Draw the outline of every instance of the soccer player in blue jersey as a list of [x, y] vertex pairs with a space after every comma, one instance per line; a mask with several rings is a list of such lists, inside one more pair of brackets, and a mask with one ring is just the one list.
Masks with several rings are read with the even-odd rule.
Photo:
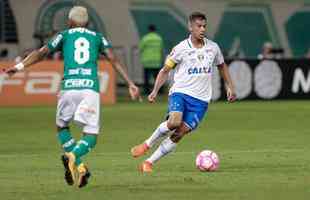
[[[159, 90], [167, 79], [170, 71], [174, 70], [173, 84], [170, 89], [169, 94], [169, 102], [168, 109], [169, 115], [167, 120], [161, 123], [149, 138], [142, 143], [132, 148], [131, 151], [133, 157], [138, 157], [144, 155], [162, 136], [167, 136], [161, 143], [157, 150], [138, 167], [143, 172], [152, 172], [153, 165], [161, 158], [173, 151], [176, 147], [178, 142], [187, 134], [196, 129], [207, 111], [212, 94], [212, 86], [211, 88], [213, 68], [217, 67], [225, 82], [228, 100], [232, 103], [235, 99], [235, 91], [229, 73], [227, 65], [225, 64], [223, 56], [219, 47], [215, 42], [205, 37], [207, 19], [204, 14], [197, 12], [190, 14], [188, 26], [190, 32], [190, 36], [175, 46], [167, 58], [164, 66], [160, 71], [156, 79], [154, 87], [148, 99], [151, 103], [155, 102]], [[169, 132], [172, 132], [171, 136], [168, 136]]]

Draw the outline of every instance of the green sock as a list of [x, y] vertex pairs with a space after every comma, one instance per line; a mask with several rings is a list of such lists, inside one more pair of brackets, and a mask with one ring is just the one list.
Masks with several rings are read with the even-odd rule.
[[58, 139], [65, 152], [71, 152], [75, 146], [76, 144], [75, 140], [73, 139], [69, 130], [70, 129], [62, 129], [58, 134]]
[[82, 138], [77, 144], [72, 151], [72, 153], [74, 153], [77, 159], [87, 154], [90, 150], [94, 148], [96, 144], [97, 136], [95, 135], [86, 135], [82, 137]]
[[79, 166], [82, 162], [81, 158], [79, 156], [77, 159], [76, 157], [75, 164], [77, 166]]
[[[70, 132], [69, 129], [62, 129], [58, 134], [58, 139], [63, 148], [65, 152], [71, 152], [74, 148], [76, 146], [76, 142], [75, 141], [72, 137]], [[81, 164], [82, 162], [80, 158], [76, 158], [75, 164], [77, 165], [77, 166]]]

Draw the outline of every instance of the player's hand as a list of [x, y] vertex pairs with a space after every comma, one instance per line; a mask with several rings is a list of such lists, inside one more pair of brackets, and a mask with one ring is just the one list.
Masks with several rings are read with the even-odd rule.
[[236, 97], [235, 91], [232, 89], [228, 87], [227, 88], [227, 98], [228, 102], [232, 103], [232, 102], [236, 101], [237, 98]]
[[14, 67], [11, 67], [7, 68], [1, 70], [9, 76], [10, 76], [14, 75], [17, 71], [18, 73], [18, 69]]
[[148, 99], [148, 100], [150, 103], [154, 103], [156, 99], [157, 95], [157, 92], [153, 91], [149, 94]]
[[142, 97], [140, 96], [140, 92], [138, 87], [134, 84], [130, 84], [129, 87], [129, 93], [131, 97], [132, 100], [136, 100], [137, 98], [140, 102], [142, 101]]

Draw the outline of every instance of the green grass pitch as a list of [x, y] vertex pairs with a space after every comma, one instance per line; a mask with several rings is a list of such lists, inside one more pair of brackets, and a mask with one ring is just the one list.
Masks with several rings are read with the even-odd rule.
[[[145, 175], [138, 173], [137, 166], [146, 156], [140, 159], [131, 159], [129, 152], [130, 148], [134, 145], [143, 141], [161, 121], [164, 117], [166, 110], [166, 103], [149, 104], [145, 103], [119, 103], [113, 106], [103, 106], [101, 111], [103, 128], [97, 146], [85, 159], [93, 175], [87, 187], [80, 189], [66, 185], [63, 179], [63, 171], [60, 159], [61, 150], [57, 140], [54, 124], [55, 107], [14, 108], [0, 108], [0, 199], [7, 200], [61, 200], [126, 199], [161, 200], [168, 199], [187, 200], [191, 199], [228, 200], [271, 200], [275, 199], [288, 200], [305, 200], [310, 198], [310, 101], [268, 101], [252, 102], [222, 103], [214, 103], [209, 106], [209, 112], [197, 131], [184, 138], [178, 146], [176, 152], [162, 159], [154, 168], [154, 173], [150, 175]], [[194, 162], [196, 154], [203, 149], [211, 149], [218, 153], [221, 160], [219, 170], [214, 173], [201, 173], [195, 167]], [[79, 128], [73, 128], [74, 136], [79, 138]]]

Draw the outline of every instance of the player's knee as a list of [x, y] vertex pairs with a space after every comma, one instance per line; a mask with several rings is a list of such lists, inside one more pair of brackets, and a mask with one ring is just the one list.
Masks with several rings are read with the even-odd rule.
[[69, 130], [69, 127], [61, 127], [57, 126], [56, 128], [58, 133], [59, 132], [60, 132], [64, 130]]
[[169, 117], [167, 124], [167, 127], [171, 130], [173, 130], [177, 128], [181, 125], [182, 121], [182, 118], [181, 117], [177, 117], [171, 116], [173, 117]]
[[167, 127], [171, 130], [173, 130], [179, 127], [181, 123], [177, 121], [168, 121], [167, 123]]

